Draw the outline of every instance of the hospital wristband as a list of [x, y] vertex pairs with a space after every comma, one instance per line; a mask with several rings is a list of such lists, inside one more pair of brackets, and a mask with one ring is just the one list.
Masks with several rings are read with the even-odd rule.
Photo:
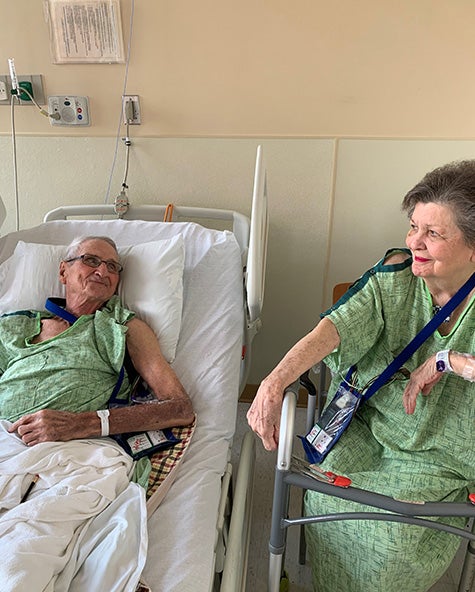
[[97, 410], [96, 412], [101, 422], [101, 437], [105, 437], [109, 436], [109, 419], [110, 411], [108, 410]]
[[453, 369], [450, 364], [449, 358], [450, 350], [448, 349], [437, 352], [436, 357], [436, 370], [439, 372], [445, 373], [449, 372], [453, 372]]

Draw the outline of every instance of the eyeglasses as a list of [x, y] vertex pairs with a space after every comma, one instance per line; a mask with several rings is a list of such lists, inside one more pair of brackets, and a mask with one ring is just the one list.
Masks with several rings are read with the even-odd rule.
[[81, 260], [86, 266], [93, 268], [98, 268], [103, 262], [106, 266], [107, 270], [111, 273], [115, 274], [119, 274], [123, 270], [123, 266], [119, 262], [112, 260], [104, 260], [97, 256], [89, 254], [85, 254], [78, 256], [65, 260], [65, 262], [73, 262], [77, 260]]

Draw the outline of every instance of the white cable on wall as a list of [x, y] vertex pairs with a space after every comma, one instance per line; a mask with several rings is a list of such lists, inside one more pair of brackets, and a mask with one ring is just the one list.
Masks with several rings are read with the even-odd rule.
[[11, 129], [12, 145], [13, 167], [14, 198], [15, 200], [15, 227], [16, 231], [19, 231], [19, 202], [18, 179], [17, 154], [16, 147], [16, 136], [15, 125], [14, 106], [16, 95], [11, 94]]
[[[122, 97], [121, 100], [119, 120], [117, 129], [116, 140], [112, 165], [105, 197], [104, 203], [108, 204], [110, 197], [111, 185], [116, 164], [119, 142], [121, 134], [122, 117], [123, 113], [122, 108]], [[131, 0], [131, 11], [127, 49], [126, 63], [122, 95], [126, 94], [127, 87], [128, 73], [130, 60], [132, 39], [133, 35], [133, 26], [135, 6], [135, 0]], [[126, 144], [127, 148], [127, 152], [126, 175], [128, 171], [128, 150], [130, 145]], [[128, 138], [128, 131], [127, 136]]]

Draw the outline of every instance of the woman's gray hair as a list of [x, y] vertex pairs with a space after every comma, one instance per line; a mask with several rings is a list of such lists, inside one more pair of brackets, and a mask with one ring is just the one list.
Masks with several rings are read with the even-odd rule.
[[466, 244], [471, 247], [475, 245], [475, 160], [465, 160], [450, 163], [437, 168], [425, 175], [422, 180], [411, 189], [405, 196], [402, 203], [402, 209], [407, 212], [409, 218], [411, 218], [417, 203], [435, 203], [450, 207], [454, 215], [455, 223], [462, 233]]
[[107, 243], [113, 247], [118, 255], [118, 250], [115, 242], [110, 237], [104, 236], [82, 236], [74, 239], [68, 246], [65, 253], [64, 260], [73, 258], [77, 256], [79, 252], [81, 245], [85, 242], [92, 240], [101, 240]]

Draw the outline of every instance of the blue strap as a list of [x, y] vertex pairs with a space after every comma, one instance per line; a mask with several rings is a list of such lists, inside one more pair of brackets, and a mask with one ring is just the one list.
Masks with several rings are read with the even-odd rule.
[[109, 408], [118, 406], [129, 405], [129, 400], [125, 399], [117, 398], [119, 392], [124, 378], [125, 372], [125, 368], [126, 367], [122, 366], [119, 375], [118, 380], [115, 386], [107, 404]]
[[45, 307], [48, 311], [61, 318], [65, 320], [72, 325], [77, 321], [77, 317], [65, 309], [65, 300], [61, 298], [55, 298], [51, 297], [46, 300]]
[[403, 365], [422, 344], [442, 323], [451, 313], [467, 296], [475, 286], [475, 272], [458, 291], [423, 328], [378, 377], [369, 387], [362, 397], [365, 402], [368, 399], [391, 378], [394, 373]]

